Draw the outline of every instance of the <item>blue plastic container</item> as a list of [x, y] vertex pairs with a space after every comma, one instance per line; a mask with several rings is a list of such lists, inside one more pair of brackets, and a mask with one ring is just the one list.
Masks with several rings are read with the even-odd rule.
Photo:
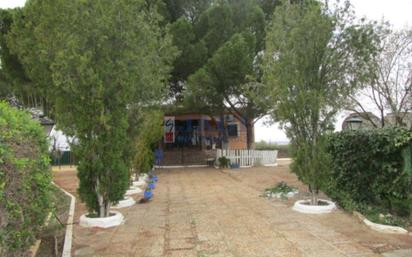
[[158, 177], [156, 175], [152, 175], [154, 176], [152, 177], [153, 181], [158, 182]]
[[240, 168], [240, 164], [238, 163], [232, 163], [234, 164], [230, 164], [230, 165], [232, 169], [236, 169]]
[[154, 189], [156, 186], [156, 184], [154, 183], [149, 183], [148, 186], [150, 189]]
[[145, 191], [144, 194], [144, 198], [147, 199], [151, 199], [153, 195], [152, 191]]

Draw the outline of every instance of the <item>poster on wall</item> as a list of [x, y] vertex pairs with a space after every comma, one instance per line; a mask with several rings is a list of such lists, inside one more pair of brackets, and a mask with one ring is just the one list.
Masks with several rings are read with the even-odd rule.
[[173, 116], [165, 116], [164, 119], [164, 143], [174, 143], [175, 141], [175, 117]]

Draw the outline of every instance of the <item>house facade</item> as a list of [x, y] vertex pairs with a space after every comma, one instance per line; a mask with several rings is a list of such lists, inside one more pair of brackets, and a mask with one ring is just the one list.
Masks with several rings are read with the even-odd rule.
[[242, 123], [240, 119], [233, 115], [229, 114], [221, 115], [209, 115], [198, 113], [183, 113], [178, 114], [170, 113], [166, 113], [164, 117], [164, 135], [159, 147], [163, 150], [164, 156], [161, 165], [187, 165], [206, 164], [208, 160], [215, 158], [216, 154], [216, 149], [228, 148], [229, 149], [247, 149], [247, 134], [246, 126]]

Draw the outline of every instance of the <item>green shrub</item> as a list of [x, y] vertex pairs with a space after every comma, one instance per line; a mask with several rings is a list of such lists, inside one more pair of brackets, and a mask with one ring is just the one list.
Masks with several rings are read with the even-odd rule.
[[133, 151], [133, 161], [132, 166], [138, 176], [141, 173], [148, 173], [152, 168], [155, 162], [154, 152], [159, 143], [162, 138], [163, 134], [163, 113], [159, 111], [155, 110], [147, 111], [142, 114], [141, 121], [138, 127], [139, 131], [136, 138], [133, 143], [132, 147]]
[[290, 166], [291, 171], [296, 174], [300, 181], [306, 184], [311, 194], [311, 204], [317, 204], [317, 199], [319, 191], [325, 184], [329, 180], [331, 163], [330, 155], [326, 152], [326, 140], [325, 136], [319, 136], [316, 142], [312, 142], [310, 139], [302, 138], [292, 142], [291, 147], [291, 152], [294, 160]]
[[410, 147], [409, 142], [412, 137], [412, 132], [405, 129], [397, 128], [390, 128], [386, 129], [363, 130], [353, 131], [346, 131], [329, 135], [327, 150], [331, 156], [332, 164], [332, 168], [328, 183], [323, 188], [331, 197], [335, 199], [346, 209], [363, 209], [367, 206], [385, 210], [395, 215], [405, 217], [411, 215], [412, 197], [412, 187], [410, 158]]
[[49, 195], [51, 179], [51, 174], [49, 166], [48, 147], [45, 135], [42, 128], [37, 122], [33, 121], [28, 113], [18, 110], [9, 106], [5, 102], [0, 102], [0, 221], [0, 256], [22, 256], [33, 243], [38, 235], [48, 213], [50, 206]]
[[219, 167], [222, 168], [228, 168], [230, 165], [230, 159], [227, 158], [223, 156], [218, 158]]
[[282, 181], [278, 183], [277, 184], [277, 185], [271, 188], [264, 189], [266, 193], [279, 193], [288, 194], [286, 193], [297, 191], [297, 188], [292, 186], [289, 186], [286, 182]]

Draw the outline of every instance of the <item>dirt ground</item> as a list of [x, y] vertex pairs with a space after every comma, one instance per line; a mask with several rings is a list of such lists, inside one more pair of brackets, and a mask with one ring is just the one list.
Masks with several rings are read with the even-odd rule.
[[[157, 257], [163, 256], [226, 257], [299, 257], [346, 257], [379, 256], [383, 252], [395, 249], [412, 248], [412, 236], [405, 236], [380, 234], [372, 231], [359, 222], [354, 216], [339, 210], [331, 214], [319, 215], [300, 214], [290, 209], [293, 200], [268, 199], [261, 196], [265, 188], [275, 185], [277, 182], [284, 181], [299, 188], [301, 192], [295, 199], [308, 197], [306, 189], [289, 170], [287, 161], [280, 161], [278, 167], [268, 167], [228, 170], [218, 170], [211, 168], [164, 169], [158, 170], [159, 180], [151, 202], [121, 209], [126, 219], [124, 224], [115, 228], [105, 229], [74, 227], [73, 256], [120, 256]], [[75, 194], [77, 184], [76, 170], [71, 168], [54, 169], [54, 182]], [[83, 205], [77, 200], [75, 223], [86, 210]]]

